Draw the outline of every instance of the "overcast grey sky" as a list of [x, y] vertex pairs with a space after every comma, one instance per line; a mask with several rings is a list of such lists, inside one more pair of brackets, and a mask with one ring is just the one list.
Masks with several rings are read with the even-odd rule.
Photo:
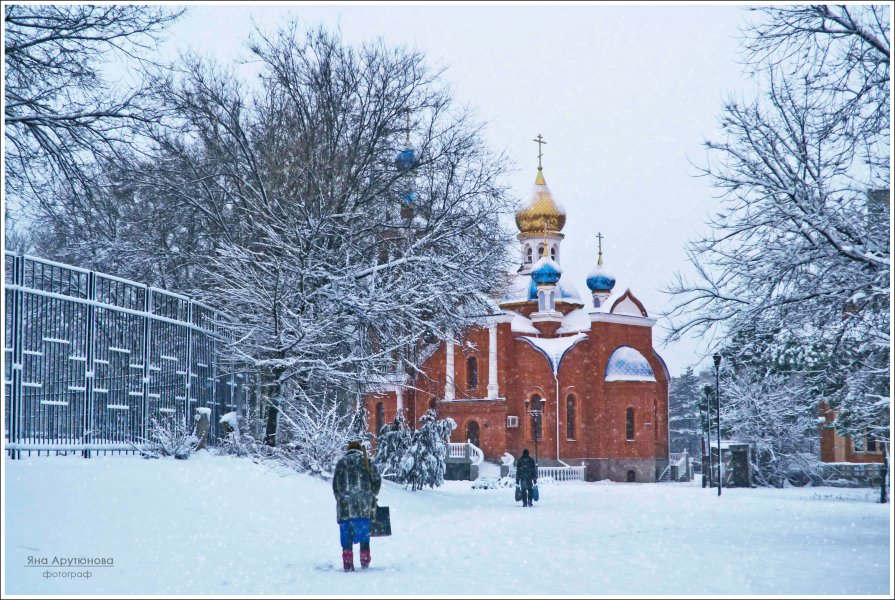
[[[703, 138], [715, 135], [722, 101], [731, 94], [752, 93], [752, 81], [738, 61], [739, 30], [748, 15], [740, 6], [414, 6], [196, 5], [172, 30], [165, 52], [193, 49], [227, 63], [247, 54], [244, 44], [255, 23], [270, 32], [291, 16], [309, 24], [340, 28], [349, 43], [378, 38], [424, 50], [432, 64], [443, 66], [458, 99], [472, 107], [487, 125], [486, 138], [493, 148], [506, 151], [518, 168], [509, 181], [521, 201], [527, 200], [537, 167], [535, 135], [545, 136], [544, 170], [548, 185], [568, 212], [562, 260], [563, 280], [573, 282], [584, 299], [590, 299], [583, 280], [596, 262], [596, 231], [604, 233], [604, 261], [617, 277], [617, 289], [631, 288], [653, 315], [668, 306], [670, 298], [661, 292], [676, 271], [690, 272], [685, 257], [685, 243], [700, 232], [717, 201], [707, 179], [697, 177], [692, 163], [704, 164]], [[700, 358], [705, 341], [694, 339], [663, 348], [661, 329], [655, 328], [654, 341], [675, 376]]]

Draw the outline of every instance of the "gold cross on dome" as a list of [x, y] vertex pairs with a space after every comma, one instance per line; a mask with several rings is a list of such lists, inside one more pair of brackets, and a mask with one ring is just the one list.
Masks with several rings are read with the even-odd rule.
[[538, 154], [538, 169], [542, 171], [542, 164], [541, 160], [543, 155], [542, 150], [542, 145], [547, 143], [543, 138], [541, 134], [538, 134], [537, 138], [533, 140], [539, 145]]
[[604, 236], [603, 236], [601, 232], [597, 232], [599, 233], [595, 236], [598, 240], [598, 264], [602, 266], [602, 240]]

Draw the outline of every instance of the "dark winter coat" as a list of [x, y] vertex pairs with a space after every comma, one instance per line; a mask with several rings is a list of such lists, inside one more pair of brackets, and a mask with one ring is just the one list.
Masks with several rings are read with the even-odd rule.
[[516, 464], [516, 483], [528, 483], [537, 480], [537, 469], [534, 460], [529, 456], [524, 456], [519, 458]]
[[374, 498], [381, 488], [381, 476], [375, 464], [364, 456], [364, 452], [352, 448], [338, 462], [335, 469], [332, 485], [337, 504], [337, 521], [354, 518], [372, 518]]

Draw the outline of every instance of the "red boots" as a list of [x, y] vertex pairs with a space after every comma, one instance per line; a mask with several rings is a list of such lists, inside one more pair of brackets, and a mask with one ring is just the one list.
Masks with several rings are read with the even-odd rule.
[[[343, 564], [343, 568], [345, 572], [354, 571], [353, 554], [353, 550], [343, 550], [342, 554]], [[369, 549], [360, 549], [360, 561], [361, 567], [365, 569], [368, 568], [371, 561], [371, 554]]]

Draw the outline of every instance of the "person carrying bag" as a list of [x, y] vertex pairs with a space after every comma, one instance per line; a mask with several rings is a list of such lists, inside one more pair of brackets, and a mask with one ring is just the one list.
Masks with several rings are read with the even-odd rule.
[[370, 545], [371, 523], [377, 512], [376, 497], [381, 487], [381, 476], [375, 465], [370, 465], [366, 452], [359, 441], [350, 441], [345, 455], [338, 462], [335, 469], [332, 486], [337, 506], [337, 521], [339, 525], [344, 571], [354, 571], [353, 554], [353, 543], [360, 543], [360, 560], [362, 568], [367, 568], [371, 561]]
[[536, 488], [537, 478], [537, 467], [533, 459], [530, 457], [528, 449], [524, 449], [522, 455], [518, 460], [516, 464], [516, 478], [517, 490], [516, 497], [517, 501], [521, 499], [524, 507], [532, 507], [533, 492]]

